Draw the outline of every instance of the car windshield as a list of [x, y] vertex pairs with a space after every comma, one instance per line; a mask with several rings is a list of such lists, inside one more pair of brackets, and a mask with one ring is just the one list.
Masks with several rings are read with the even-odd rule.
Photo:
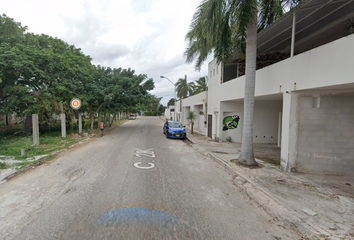
[[181, 123], [177, 122], [170, 122], [169, 125], [170, 128], [182, 128], [183, 126]]

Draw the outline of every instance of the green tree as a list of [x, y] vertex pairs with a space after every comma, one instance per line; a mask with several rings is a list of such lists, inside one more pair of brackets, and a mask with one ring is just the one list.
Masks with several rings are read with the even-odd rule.
[[165, 108], [161, 103], [158, 109], [158, 112], [159, 114], [164, 113], [165, 109]]
[[176, 89], [177, 95], [180, 99], [180, 111], [182, 111], [182, 98], [186, 98], [188, 95], [192, 95], [192, 94], [194, 90], [194, 82], [187, 82], [187, 76], [186, 74], [184, 78], [179, 78], [177, 82], [176, 83]]
[[206, 76], [202, 77], [195, 81], [197, 82], [196, 83], [194, 89], [193, 95], [203, 92], [208, 90], [208, 77]]
[[187, 114], [186, 120], [187, 119], [191, 125], [191, 134], [194, 134], [193, 128], [194, 126], [194, 122], [196, 118], [196, 113], [195, 115], [194, 111], [189, 111]]
[[167, 104], [167, 107], [172, 106], [176, 105], [175, 104], [175, 99], [173, 98], [171, 98]]
[[153, 79], [149, 78], [144, 74], [137, 74], [131, 69], [112, 68], [92, 65], [91, 58], [83, 53], [81, 49], [67, 43], [60, 39], [44, 35], [38, 35], [31, 33], [25, 33], [27, 28], [3, 14], [0, 18], [0, 113], [10, 114], [15, 113], [24, 116], [36, 113], [40, 114], [42, 122], [51, 118], [52, 114], [56, 114], [62, 111], [67, 115], [69, 122], [77, 112], [69, 106], [71, 98], [80, 98], [82, 102], [81, 112], [89, 112], [92, 120], [95, 113], [138, 112], [148, 105], [147, 101], [157, 110], [161, 98], [153, 97], [148, 92], [154, 88]]
[[207, 56], [213, 52], [217, 63], [228, 63], [234, 58], [235, 53], [239, 56], [245, 56], [246, 61], [245, 84], [244, 111], [244, 119], [241, 152], [239, 159], [239, 163], [246, 165], [257, 165], [254, 157], [253, 144], [253, 124], [256, 61], [257, 39], [257, 28], [262, 29], [283, 15], [286, 9], [290, 9], [299, 4], [302, 0], [206, 0], [198, 8], [193, 18], [190, 31], [187, 33], [186, 38], [190, 43], [185, 52], [187, 62], [191, 62], [196, 58], [196, 69], [200, 70], [201, 64], [206, 60]]

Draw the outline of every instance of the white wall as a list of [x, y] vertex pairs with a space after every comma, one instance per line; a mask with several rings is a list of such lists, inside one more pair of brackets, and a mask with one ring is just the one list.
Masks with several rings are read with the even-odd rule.
[[[317, 96], [320, 88], [326, 88], [332, 95], [341, 92], [354, 92], [354, 69], [352, 65], [354, 61], [354, 34], [287, 59], [257, 71], [256, 76], [254, 128], [254, 142], [261, 142], [276, 143], [278, 135], [278, 114], [282, 111], [281, 168], [290, 171], [353, 171], [354, 162], [353, 157], [354, 137], [353, 132], [354, 114], [353, 105], [346, 105], [354, 102], [353, 96], [344, 95], [328, 98], [327, 94], [321, 94], [322, 107], [318, 109], [307, 108], [306, 104], [312, 104], [313, 98]], [[221, 84], [222, 68], [216, 66], [216, 59], [208, 64], [209, 70], [208, 114], [213, 114], [213, 124], [212, 131], [216, 138], [220, 137], [224, 141], [229, 134], [233, 141], [241, 141], [242, 131], [242, 116], [238, 129], [222, 132], [222, 120], [225, 116], [243, 113], [243, 104], [245, 80], [243, 76]], [[279, 99], [280, 94], [283, 100], [278, 100], [272, 103], [256, 99]], [[309, 97], [303, 97], [304, 90], [306, 93]], [[332, 123], [332, 128], [328, 125], [328, 121]], [[214, 73], [214, 69], [220, 69]]]
[[190, 123], [186, 120], [187, 114], [189, 111], [193, 111], [196, 115], [196, 119], [194, 127], [199, 129], [202, 130], [203, 134], [207, 135], [207, 128], [205, 128], [204, 123], [204, 117], [203, 115], [199, 115], [200, 111], [205, 111], [207, 102], [208, 100], [208, 93], [209, 92], [205, 91], [182, 100], [183, 111], [182, 112], [183, 117], [182, 119], [182, 123], [186, 125]]
[[[255, 96], [263, 96], [281, 93], [291, 90], [302, 90], [337, 85], [353, 83], [354, 69], [351, 64], [354, 62], [354, 49], [353, 45], [354, 39], [354, 34], [353, 34], [330, 43], [293, 57], [256, 71], [256, 83]], [[245, 76], [240, 77], [222, 84], [220, 84], [221, 72], [219, 70], [217, 75], [209, 77], [209, 100], [208, 111], [213, 109], [217, 104], [218, 101], [225, 101], [244, 98], [244, 86]], [[216, 60], [209, 63], [209, 69], [215, 69]]]
[[[221, 105], [221, 109], [222, 115], [219, 121], [220, 121], [219, 129], [220, 131], [220, 139], [225, 142], [227, 137], [231, 137], [231, 141], [234, 142], [241, 142], [242, 137], [243, 125], [243, 101], [230, 101], [226, 102], [222, 102]], [[237, 115], [241, 118], [240, 119], [238, 126], [236, 129], [231, 129], [226, 131], [222, 131], [223, 125], [223, 119], [228, 116], [234, 116], [232, 115]]]
[[[272, 101], [255, 101], [254, 121], [253, 138], [254, 143], [269, 143], [276, 144], [278, 136], [278, 122], [279, 114], [282, 110], [282, 100], [276, 100]], [[221, 140], [226, 142], [226, 137], [230, 136], [232, 142], [241, 142], [242, 138], [243, 124], [243, 101], [230, 101], [226, 102], [222, 102], [221, 105], [222, 117], [220, 120], [222, 124], [224, 118], [228, 116], [238, 115], [240, 119], [237, 129], [232, 129], [225, 131], [221, 131]]]
[[254, 115], [253, 140], [256, 143], [268, 143], [277, 144], [278, 136], [279, 112], [282, 112], [282, 101], [278, 100], [272, 101], [255, 101]]

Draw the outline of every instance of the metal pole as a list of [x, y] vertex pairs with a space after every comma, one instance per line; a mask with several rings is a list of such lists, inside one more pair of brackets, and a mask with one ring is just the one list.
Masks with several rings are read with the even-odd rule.
[[174, 115], [174, 121], [176, 121], [176, 112], [177, 106], [176, 91], [176, 87], [174, 84], [174, 95], [175, 101], [174, 106], [175, 104]]
[[166, 78], [173, 86], [174, 84], [174, 101], [175, 99], [174, 105], [174, 109], [175, 107], [174, 112], [174, 119], [176, 122], [176, 112], [177, 106], [175, 105], [177, 105], [176, 101], [177, 103], [176, 94], [176, 86], [171, 80], [164, 76], [160, 76], [160, 78]]
[[291, 57], [295, 56], [294, 55], [295, 41], [296, 24], [296, 13], [294, 10], [293, 15], [293, 19], [292, 32], [291, 47]]

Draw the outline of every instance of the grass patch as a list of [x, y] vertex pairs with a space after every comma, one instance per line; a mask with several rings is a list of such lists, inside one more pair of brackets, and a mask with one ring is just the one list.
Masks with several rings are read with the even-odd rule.
[[8, 167], [9, 166], [5, 164], [7, 163], [0, 162], [0, 169], [7, 169]]
[[[9, 127], [1, 129], [0, 134], [1, 134], [0, 143], [0, 155], [10, 156], [14, 156], [16, 160], [26, 160], [26, 158], [31, 158], [40, 155], [51, 154], [51, 152], [65, 148], [79, 141], [79, 139], [75, 139], [70, 137], [64, 138], [61, 137], [60, 127], [44, 128], [46, 127], [41, 128], [40, 133], [39, 139], [40, 145], [38, 146], [33, 145], [33, 140], [32, 133], [29, 133], [23, 130], [23, 127], [19, 126]], [[25, 156], [21, 158], [21, 148], [25, 149]]]

